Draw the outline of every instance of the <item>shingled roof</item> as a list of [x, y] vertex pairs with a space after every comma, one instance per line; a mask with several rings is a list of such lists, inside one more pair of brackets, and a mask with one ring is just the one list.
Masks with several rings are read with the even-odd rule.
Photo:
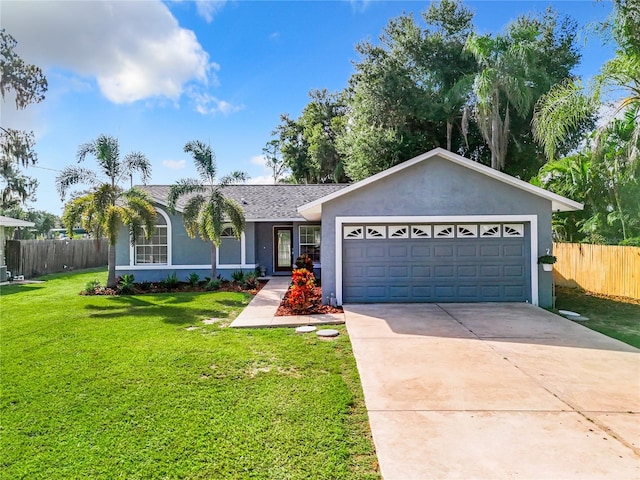
[[[297, 208], [303, 205], [335, 192], [348, 186], [348, 184], [316, 184], [300, 185], [288, 184], [266, 185], [230, 185], [224, 188], [224, 194], [238, 203], [244, 210], [246, 221], [286, 221], [299, 220], [304, 221], [303, 217], [298, 213]], [[137, 187], [148, 192], [159, 205], [166, 205], [170, 185], [141, 185]], [[188, 198], [184, 196], [177, 202], [176, 209], [181, 212]]]

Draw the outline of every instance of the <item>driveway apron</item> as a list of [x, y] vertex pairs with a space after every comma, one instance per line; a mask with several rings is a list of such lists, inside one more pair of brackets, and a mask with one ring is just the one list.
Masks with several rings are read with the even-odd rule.
[[438, 479], [640, 479], [640, 350], [590, 330], [585, 327], [528, 304], [386, 304], [386, 305], [344, 305], [346, 321], [360, 375], [381, 471], [385, 480]]

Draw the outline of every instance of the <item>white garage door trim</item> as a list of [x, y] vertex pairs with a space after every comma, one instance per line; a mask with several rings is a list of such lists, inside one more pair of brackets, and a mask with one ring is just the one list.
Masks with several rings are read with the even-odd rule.
[[356, 223], [484, 223], [526, 222], [530, 223], [531, 234], [530, 245], [531, 252], [530, 256], [531, 260], [531, 298], [534, 305], [538, 306], [538, 270], [537, 266], [538, 238], [537, 215], [472, 215], [470, 216], [336, 216], [335, 221], [335, 259], [336, 293], [337, 302], [341, 305], [343, 300], [343, 273], [342, 269], [343, 241], [343, 224]]

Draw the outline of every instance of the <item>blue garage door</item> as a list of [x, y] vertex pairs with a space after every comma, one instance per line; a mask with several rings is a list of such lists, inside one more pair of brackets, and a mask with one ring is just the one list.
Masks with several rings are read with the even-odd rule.
[[530, 254], [530, 236], [529, 225], [525, 223], [473, 224], [345, 225], [343, 232], [343, 303], [444, 302], [486, 302], [490, 301], [513, 302], [531, 301]]

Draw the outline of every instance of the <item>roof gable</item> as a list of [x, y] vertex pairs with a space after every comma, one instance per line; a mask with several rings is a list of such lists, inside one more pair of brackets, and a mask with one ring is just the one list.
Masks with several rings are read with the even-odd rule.
[[529, 193], [550, 201], [552, 205], [552, 210], [558, 212], [580, 210], [584, 207], [581, 204], [528, 183], [509, 175], [468, 159], [452, 152], [441, 148], [437, 148], [411, 159], [351, 185], [338, 191], [333, 192], [323, 197], [303, 205], [298, 208], [299, 213], [308, 220], [319, 220], [322, 213], [322, 204], [357, 190], [419, 163], [437, 157], [447, 160]]

